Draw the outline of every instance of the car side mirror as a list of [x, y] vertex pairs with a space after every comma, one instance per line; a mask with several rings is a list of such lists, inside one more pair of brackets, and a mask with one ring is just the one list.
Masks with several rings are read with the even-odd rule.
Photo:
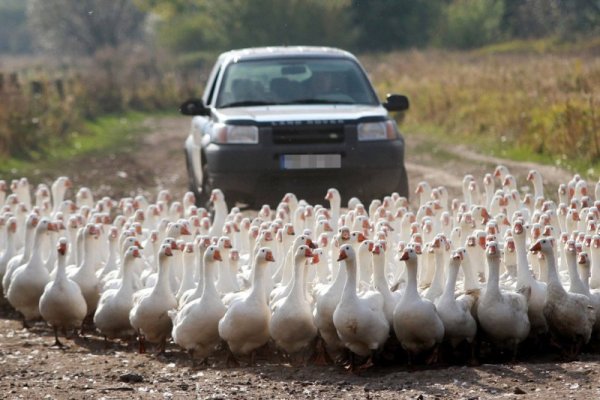
[[179, 110], [183, 115], [197, 116], [198, 115], [210, 115], [210, 108], [206, 107], [201, 99], [189, 99], [184, 102], [180, 105]]
[[395, 94], [387, 94], [386, 102], [382, 105], [389, 111], [404, 111], [409, 109], [409, 100], [407, 96]]

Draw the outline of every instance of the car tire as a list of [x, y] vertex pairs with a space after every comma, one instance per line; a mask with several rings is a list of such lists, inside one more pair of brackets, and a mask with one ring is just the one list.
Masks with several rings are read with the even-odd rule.
[[400, 181], [396, 190], [399, 194], [409, 200], [409, 187], [407, 173], [405, 168], [402, 168], [401, 176]]
[[198, 206], [203, 207], [210, 211], [213, 204], [210, 201], [210, 197], [213, 189], [211, 185], [209, 184], [207, 163], [202, 165], [203, 181], [201, 185], [201, 190], [199, 194], [198, 201]]
[[191, 161], [186, 151], [185, 150], [186, 163], [188, 179], [188, 189], [194, 194], [195, 198], [195, 202], [198, 207], [205, 207], [209, 197], [204, 190], [204, 186], [199, 190], [200, 185], [198, 185]]

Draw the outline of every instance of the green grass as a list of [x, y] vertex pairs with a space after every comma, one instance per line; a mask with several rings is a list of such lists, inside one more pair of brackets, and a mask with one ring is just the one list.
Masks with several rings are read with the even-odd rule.
[[39, 152], [30, 154], [28, 159], [10, 158], [0, 160], [0, 176], [4, 179], [11, 179], [33, 173], [37, 170], [56, 168], [76, 157], [113, 153], [132, 149], [136, 136], [143, 132], [142, 123], [148, 114], [130, 112], [126, 114], [106, 116], [85, 123], [82, 132], [72, 132], [64, 141], [51, 140], [46, 148]]

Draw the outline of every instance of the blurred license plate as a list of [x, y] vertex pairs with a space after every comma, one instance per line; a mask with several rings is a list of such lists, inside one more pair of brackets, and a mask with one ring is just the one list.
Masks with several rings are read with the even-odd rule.
[[316, 169], [337, 168], [341, 168], [341, 154], [289, 154], [287, 155], [282, 155], [280, 159], [280, 165], [282, 169]]

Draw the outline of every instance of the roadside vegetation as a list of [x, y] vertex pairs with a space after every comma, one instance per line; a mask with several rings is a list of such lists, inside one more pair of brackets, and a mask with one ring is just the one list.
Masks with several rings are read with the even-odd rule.
[[385, 93], [398, 92], [407, 94], [411, 101], [411, 109], [406, 115], [403, 128], [408, 134], [429, 135], [433, 141], [463, 143], [501, 157], [549, 163], [596, 177], [600, 170], [600, 58], [588, 53], [551, 52], [540, 54], [529, 52], [491, 52], [485, 50], [465, 52], [421, 51], [390, 53], [368, 59], [368, 66], [382, 98]]

